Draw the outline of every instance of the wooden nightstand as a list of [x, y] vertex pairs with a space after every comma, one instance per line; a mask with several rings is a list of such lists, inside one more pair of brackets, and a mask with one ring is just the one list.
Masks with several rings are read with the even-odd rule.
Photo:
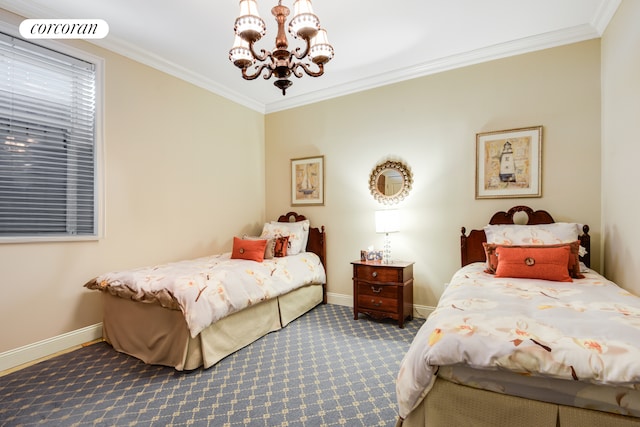
[[399, 327], [403, 329], [405, 319], [411, 320], [413, 307], [413, 262], [395, 262], [388, 264], [383, 264], [379, 262], [352, 261], [353, 270], [354, 320], [358, 319], [359, 313], [364, 313], [376, 319], [389, 318], [397, 320]]

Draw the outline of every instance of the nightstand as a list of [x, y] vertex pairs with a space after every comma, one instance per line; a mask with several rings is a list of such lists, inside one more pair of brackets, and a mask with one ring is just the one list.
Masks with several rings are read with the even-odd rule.
[[405, 319], [411, 320], [413, 307], [413, 262], [403, 262], [399, 261], [385, 264], [379, 262], [361, 261], [352, 261], [353, 270], [354, 320], [358, 319], [360, 313], [364, 313], [376, 319], [389, 318], [397, 320], [399, 327], [403, 329]]

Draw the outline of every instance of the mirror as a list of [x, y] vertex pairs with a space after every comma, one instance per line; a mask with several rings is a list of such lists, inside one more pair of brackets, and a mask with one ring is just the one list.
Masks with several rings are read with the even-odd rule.
[[388, 204], [396, 204], [405, 198], [409, 193], [413, 181], [411, 171], [403, 162], [390, 160], [376, 166], [370, 175], [369, 184], [370, 191], [374, 198], [381, 203]]

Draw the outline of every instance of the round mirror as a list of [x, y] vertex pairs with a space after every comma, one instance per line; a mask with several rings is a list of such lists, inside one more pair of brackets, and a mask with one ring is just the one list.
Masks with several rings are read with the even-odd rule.
[[411, 173], [408, 167], [403, 162], [390, 160], [376, 166], [370, 175], [369, 184], [370, 191], [374, 198], [378, 201], [385, 204], [394, 204], [399, 202], [405, 198], [409, 193], [413, 181]]

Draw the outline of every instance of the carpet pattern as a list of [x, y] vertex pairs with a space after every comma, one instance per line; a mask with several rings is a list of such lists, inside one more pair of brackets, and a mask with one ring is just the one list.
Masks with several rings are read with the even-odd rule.
[[337, 305], [320, 305], [281, 330], [270, 334], [224, 359], [209, 369], [200, 369], [189, 372], [178, 372], [171, 368], [147, 365], [134, 358], [117, 352], [103, 341], [0, 377], [0, 425], [5, 426], [148, 426], [299, 426], [394, 426], [397, 416], [395, 381], [400, 362], [424, 319], [415, 319], [405, 323], [405, 329], [398, 328], [396, 322], [377, 321], [365, 318], [354, 321], [351, 308]]

